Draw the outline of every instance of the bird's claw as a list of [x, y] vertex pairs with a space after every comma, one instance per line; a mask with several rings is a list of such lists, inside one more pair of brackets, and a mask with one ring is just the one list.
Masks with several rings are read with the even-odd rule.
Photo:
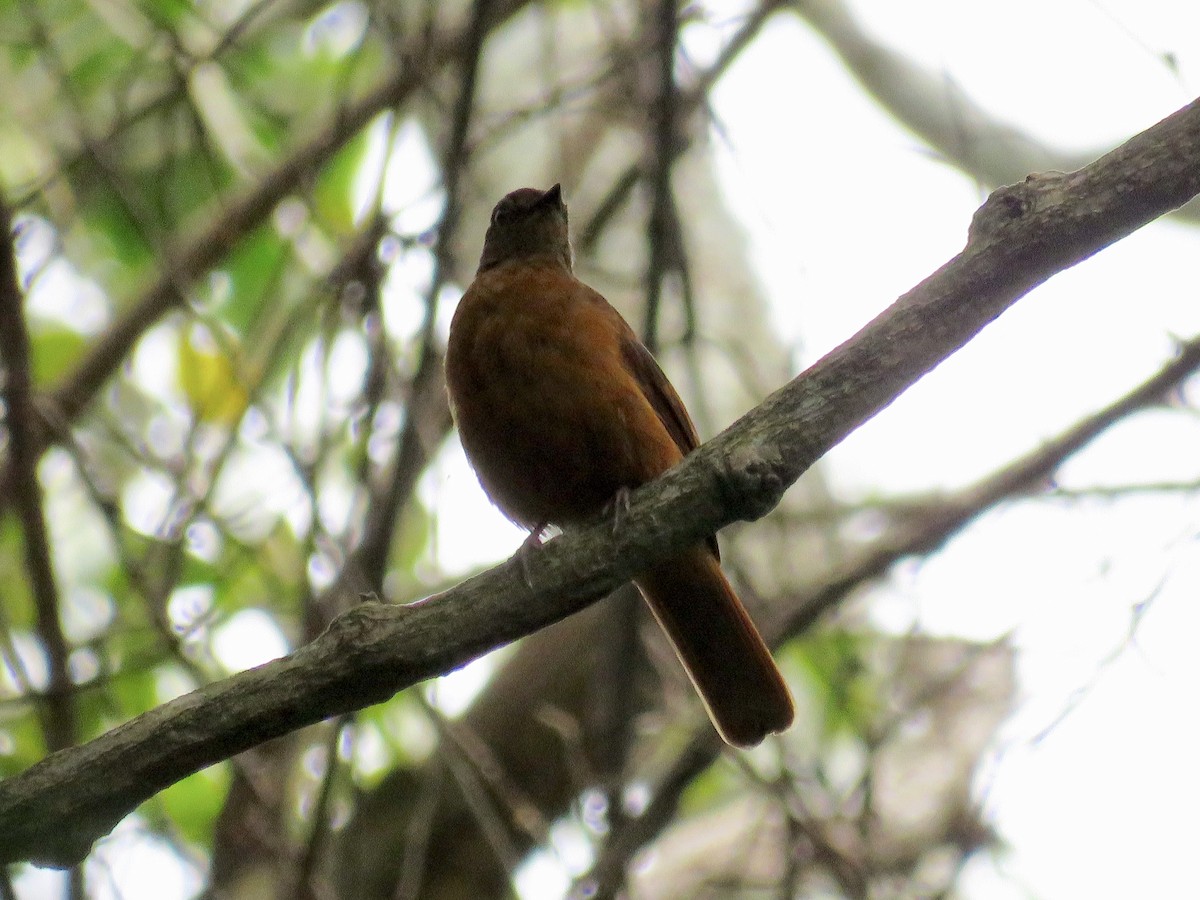
[[533, 588], [532, 578], [529, 569], [529, 558], [531, 553], [542, 546], [542, 535], [548, 526], [544, 524], [538, 524], [528, 535], [517, 550], [516, 555], [521, 572], [523, 582], [532, 592]]
[[629, 511], [631, 491], [628, 487], [622, 486], [616, 492], [604, 512], [612, 516], [612, 534], [616, 535], [620, 528], [622, 516]]

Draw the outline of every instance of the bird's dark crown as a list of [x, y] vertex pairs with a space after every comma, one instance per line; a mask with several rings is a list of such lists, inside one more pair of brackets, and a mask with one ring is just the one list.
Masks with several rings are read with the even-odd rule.
[[549, 260], [562, 263], [568, 270], [572, 268], [572, 254], [569, 240], [567, 207], [562, 198], [560, 185], [556, 184], [547, 191], [530, 188], [520, 188], [509, 193], [495, 205], [486, 237], [478, 271], [481, 272], [514, 260], [531, 261]]

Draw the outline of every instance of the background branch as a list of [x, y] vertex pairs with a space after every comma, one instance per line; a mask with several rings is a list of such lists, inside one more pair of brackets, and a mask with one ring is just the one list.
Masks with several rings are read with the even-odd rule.
[[[827, 41], [853, 75], [875, 100], [947, 161], [986, 186], [999, 186], [1022, 178], [1029, 172], [1078, 169], [1095, 157], [1097, 151], [1068, 152], [1053, 147], [987, 111], [945, 72], [927, 70], [864, 28], [843, 0], [807, 0], [796, 5], [797, 13]], [[1188, 221], [1200, 221], [1200, 204], [1190, 203], [1180, 207], [1175, 216]]]
[[69, 650], [59, 617], [59, 593], [54, 574], [39, 475], [29, 337], [24, 314], [24, 295], [20, 283], [14, 246], [15, 232], [8, 208], [0, 199], [0, 299], [0, 361], [3, 371], [4, 427], [7, 437], [9, 462], [13, 474], [15, 507], [23, 529], [25, 567], [33, 590], [38, 634], [45, 651], [49, 670], [43, 731], [47, 748], [51, 751], [66, 748], [75, 742], [75, 718], [68, 665]]

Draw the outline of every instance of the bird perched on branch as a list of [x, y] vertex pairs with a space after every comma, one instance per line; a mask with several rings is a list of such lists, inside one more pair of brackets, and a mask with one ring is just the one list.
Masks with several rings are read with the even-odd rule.
[[[446, 377], [452, 407], [464, 449], [486, 493], [507, 517], [537, 536], [549, 525], [568, 526], [592, 519], [630, 490], [658, 477], [700, 443], [684, 405], [656, 361], [618, 312], [599, 294], [574, 276], [567, 213], [559, 184], [545, 192], [526, 187], [509, 193], [494, 208], [477, 273], [453, 316], [446, 356]], [[792, 699], [769, 651], [721, 569], [715, 536], [659, 561], [633, 579], [678, 654], [721, 736], [730, 744], [747, 747], [789, 726], [793, 718]]]

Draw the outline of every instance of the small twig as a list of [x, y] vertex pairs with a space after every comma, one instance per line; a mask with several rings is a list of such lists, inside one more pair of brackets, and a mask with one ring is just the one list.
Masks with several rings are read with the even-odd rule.
[[645, 608], [636, 588], [631, 583], [618, 590], [608, 600], [611, 624], [604, 640], [597, 649], [597, 670], [604, 675], [593, 680], [589, 687], [587, 714], [594, 722], [594, 739], [588, 752], [607, 800], [607, 823], [610, 828], [618, 827], [625, 814], [623, 803], [627, 757], [636, 735], [637, 689], [639, 678], [648, 668], [640, 627], [645, 619]]
[[470, 20], [465, 31], [461, 59], [462, 73], [461, 86], [453, 111], [451, 128], [442, 162], [442, 172], [445, 200], [442, 216], [437, 228], [437, 239], [434, 251], [434, 269], [426, 302], [425, 315], [421, 330], [422, 364], [437, 352], [434, 331], [439, 295], [448, 275], [454, 268], [453, 245], [457, 232], [462, 209], [461, 184], [469, 159], [468, 137], [476, 100], [478, 77], [486, 28], [485, 23], [493, 0], [473, 0]]
[[1103, 500], [1113, 500], [1149, 494], [1191, 494], [1200, 492], [1200, 481], [1164, 481], [1158, 482], [1148, 481], [1106, 485], [1095, 485], [1080, 487], [1068, 487], [1056, 486], [1046, 491], [1043, 496], [1047, 498], [1071, 501], [1096, 499]]
[[52, 751], [72, 746], [77, 735], [68, 664], [70, 649], [59, 618], [59, 592], [54, 573], [40, 480], [38, 475], [39, 433], [33, 399], [29, 335], [23, 310], [23, 298], [15, 252], [13, 223], [7, 206], [0, 197], [0, 307], [0, 360], [4, 368], [3, 390], [9, 461], [13, 477], [13, 496], [23, 535], [25, 566], [31, 584], [36, 613], [36, 629], [48, 659], [49, 681], [42, 726], [48, 748]]
[[419, 364], [413, 376], [409, 407], [387, 490], [378, 495], [367, 515], [367, 529], [352, 562], [368, 589], [383, 594], [382, 583], [398, 513], [411, 491], [430, 454], [430, 448], [418, 430], [429, 418], [444, 424], [445, 430], [437, 436], [438, 441], [449, 429], [448, 407], [445, 416], [415, 417], [413, 409], [431, 393], [441, 396], [443, 362], [434, 331], [440, 295], [449, 273], [454, 269], [452, 248], [458, 229], [462, 206], [461, 185], [469, 154], [468, 138], [476, 97], [478, 74], [489, 18], [496, 0], [474, 0], [470, 20], [464, 33], [461, 57], [463, 75], [442, 166], [445, 201], [434, 250], [434, 268], [426, 300], [424, 319], [421, 327]]
[[442, 754], [441, 760], [457, 784], [466, 806], [479, 827], [479, 831], [505, 871], [513, 871], [520, 859], [520, 854], [512, 839], [510, 828], [528, 827], [528, 812], [532, 811], [539, 826], [539, 839], [544, 838], [549, 828], [537, 815], [536, 806], [523, 798], [509, 796], [512, 801], [503, 813], [498, 809], [499, 799], [495, 793], [516, 790], [493, 760], [481, 759], [480, 753], [487, 754], [487, 749], [475, 746], [422, 697], [419, 702], [441, 737], [441, 747], [448, 751]]
[[[173, 264], [137, 298], [123, 306], [126, 312], [112, 323], [52, 393], [51, 400], [64, 422], [73, 423], [127, 356], [138, 339], [168, 311], [184, 301], [179, 287], [194, 281], [223, 259], [235, 244], [266, 220], [281, 200], [299, 188], [307, 178], [372, 121], [380, 112], [397, 106], [412, 95], [449, 62], [461, 56], [468, 37], [460, 33], [434, 33], [421, 35], [419, 45], [408, 52], [406, 64], [358, 101], [342, 108], [322, 130], [302, 145], [240, 197], [229, 201], [222, 213], [197, 235], [168, 253]], [[488, 33], [525, 6], [529, 0], [493, 0], [483, 26]], [[12, 489], [10, 471], [0, 469], [0, 503]], [[44, 436], [37, 435], [39, 451]]]
[[332, 724], [325, 747], [326, 766], [311, 814], [311, 830], [296, 865], [292, 883], [294, 889], [289, 893], [280, 895], [290, 897], [315, 896], [316, 892], [309, 883], [314, 879], [318, 863], [323, 853], [330, 833], [331, 823], [330, 810], [334, 785], [341, 768], [338, 747], [347, 728], [353, 721], [353, 715], [342, 715]]
[[[496, 799], [503, 802], [506, 809], [508, 824], [515, 830], [525, 832], [536, 842], [546, 841], [551, 825], [542, 817], [537, 804], [512, 778], [487, 744], [479, 740], [469, 727], [447, 719], [421, 695], [417, 700], [439, 734], [441, 747], [446, 751], [453, 771], [465, 790], [479, 790], [485, 786]], [[454, 764], [460, 762], [468, 768], [455, 768]], [[469, 785], [464, 782], [464, 778], [470, 779]]]
[[[1100, 152], [1099, 148], [1067, 151], [1043, 143], [1038, 137], [1010, 121], [1005, 121], [974, 100], [967, 91], [941, 68], [925, 68], [863, 27], [846, 0], [791, 3], [799, 16], [834, 50], [847, 71], [868, 95], [930, 148], [930, 152], [980, 183], [986, 189], [1022, 178], [1028, 171], [1071, 170], [1083, 167]], [[1200, 204], [1192, 202], [1173, 211], [1174, 217], [1193, 224], [1200, 220]], [[815, 128], [831, 127], [833, 122], [817, 122]]]
[[435, 761], [423, 768], [419, 794], [407, 824], [399, 874], [392, 900], [420, 900], [434, 819], [442, 802], [443, 790], [446, 780], [446, 767], [439, 762]]
[[[715, 62], [707, 69], [685, 90], [680, 93], [676, 102], [674, 116], [676, 120], [687, 117], [702, 105], [707, 104], [709, 92], [745, 48], [752, 42], [771, 15], [786, 5], [784, 0], [765, 0], [754, 12], [725, 46]], [[591, 216], [578, 231], [575, 243], [580, 253], [587, 254], [594, 248], [607, 227], [624, 206], [638, 184], [642, 174], [640, 163], [635, 163], [618, 175], [610, 189]], [[685, 134], [678, 133], [670, 151], [675, 157], [689, 149]]]
[[684, 790], [720, 757], [723, 745], [713, 728], [706, 724], [695, 732], [657, 786], [654, 796], [641, 815], [625, 820], [624, 826], [613, 830], [592, 870], [576, 882], [572, 892], [572, 897], [586, 897], [601, 900], [613, 897], [624, 881], [626, 868], [637, 852], [659, 834], [675, 817]]
[[[94, 148], [110, 154], [119, 140], [133, 128], [144, 123], [157, 113], [171, 106], [182, 98], [188, 101], [188, 78], [200, 63], [220, 60], [229, 49], [235, 46], [257, 18], [277, 0], [256, 0], [235, 19], [204, 57], [191, 56], [177, 40], [172, 40], [175, 58], [183, 64], [172, 70], [169, 87], [147, 98], [141, 93], [150, 86], [145, 78], [138, 79], [137, 106], [131, 110], [123, 108], [106, 132], [94, 138], [91, 146], [80, 146], [60, 156], [55, 168], [37, 177], [32, 184], [13, 196], [12, 206], [20, 210], [34, 201], [36, 196], [54, 187], [61, 179], [75, 171], [91, 154]], [[171, 39], [178, 37], [173, 31], [165, 30], [159, 33]]]
[[923, 516], [906, 518], [887, 536], [844, 567], [842, 574], [832, 577], [821, 590], [802, 603], [795, 605], [775, 637], [781, 639], [803, 632], [827, 609], [837, 604], [846, 591], [870, 577], [880, 574], [905, 555], [930, 553], [969, 522], [1000, 502], [1044, 487], [1063, 462], [1114, 424], [1147, 407], [1154, 405], [1200, 368], [1200, 337], [1180, 345], [1179, 355], [1148, 380], [1109, 406], [1082, 420], [1059, 436], [971, 487], [947, 497], [936, 509], [930, 507]]
[[657, 347], [659, 310], [664, 279], [670, 271], [678, 270], [679, 262], [676, 251], [680, 248], [679, 224], [675, 211], [671, 181], [676, 142], [678, 97], [674, 68], [679, 25], [676, 0], [659, 0], [653, 8], [651, 24], [647, 30], [652, 36], [656, 95], [650, 105], [649, 137], [646, 169], [652, 191], [650, 213], [647, 223], [648, 260], [645, 276], [646, 307], [644, 316], [643, 341], [653, 353]]

